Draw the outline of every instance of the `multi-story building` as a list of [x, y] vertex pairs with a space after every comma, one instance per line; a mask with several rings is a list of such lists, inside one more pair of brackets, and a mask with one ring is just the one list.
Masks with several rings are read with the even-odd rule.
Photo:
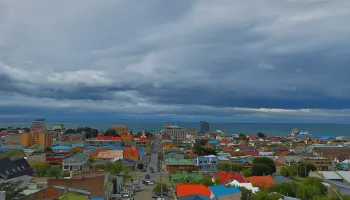
[[46, 127], [45, 124], [45, 120], [43, 119], [35, 119], [32, 124], [30, 128], [30, 132], [33, 133], [40, 133], [45, 132]]
[[203, 156], [197, 157], [197, 159], [195, 161], [195, 166], [199, 166], [197, 167], [202, 171], [210, 171], [215, 172], [216, 170], [216, 166], [218, 163], [218, 157], [213, 155], [209, 155], [207, 156]]
[[36, 132], [32, 133], [22, 133], [20, 136], [20, 144], [24, 146], [25, 147], [31, 147], [35, 145], [36, 144], [40, 145], [41, 149], [44, 150], [49, 147], [52, 147], [53, 142], [53, 138], [51, 133], [43, 132]]
[[327, 171], [331, 169], [332, 167], [332, 163], [331, 159], [323, 157], [305, 157], [302, 159], [306, 162], [304, 163], [309, 163], [315, 165], [318, 171]]
[[85, 142], [85, 146], [94, 146], [98, 147], [103, 146], [114, 145], [121, 146], [122, 142], [121, 138], [120, 137], [106, 136], [99, 136], [96, 138], [86, 139]]
[[182, 127], [177, 126], [169, 124], [166, 124], [162, 130], [161, 132], [164, 137], [165, 135], [165, 138], [169, 138], [173, 140], [182, 141], [186, 140], [186, 130]]
[[210, 132], [210, 123], [206, 121], [200, 121], [200, 131], [201, 133], [205, 133]]
[[77, 154], [76, 154], [63, 158], [62, 167], [63, 170], [67, 170], [80, 171], [84, 169], [82, 168], [88, 164], [88, 155], [83, 153], [79, 153]]
[[128, 133], [128, 129], [126, 125], [122, 124], [117, 124], [119, 125], [113, 125], [111, 128], [111, 130], [115, 130], [117, 134], [121, 135], [124, 134]]
[[134, 138], [134, 142], [137, 148], [142, 148], [140, 149], [145, 148], [149, 145], [149, 139], [147, 138]]

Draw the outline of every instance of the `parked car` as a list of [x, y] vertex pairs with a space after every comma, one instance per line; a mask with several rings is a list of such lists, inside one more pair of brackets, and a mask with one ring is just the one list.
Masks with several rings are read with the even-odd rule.
[[150, 179], [150, 175], [148, 173], [146, 176], [145, 174], [145, 179]]

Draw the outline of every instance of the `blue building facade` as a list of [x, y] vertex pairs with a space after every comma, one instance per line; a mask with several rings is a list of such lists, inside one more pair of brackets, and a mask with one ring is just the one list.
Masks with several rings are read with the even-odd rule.
[[215, 172], [217, 171], [216, 166], [218, 162], [218, 157], [213, 155], [208, 155], [210, 156], [201, 156], [194, 160], [196, 166], [198, 166], [201, 171], [208, 171]]

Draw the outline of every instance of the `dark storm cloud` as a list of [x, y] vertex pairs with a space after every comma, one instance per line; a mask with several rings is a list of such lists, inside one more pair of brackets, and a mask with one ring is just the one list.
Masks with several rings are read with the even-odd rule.
[[[319, 114], [317, 110], [336, 109], [342, 114], [342, 109], [350, 109], [350, 83], [348, 77], [350, 73], [350, 29], [348, 25], [350, 1], [255, 1], [253, 5], [245, 1], [240, 2], [227, 0], [213, 3], [212, 1], [177, 1], [167, 2], [154, 0], [145, 2], [117, 1], [108, 1], [102, 2], [78, 0], [67, 4], [57, 2], [53, 4], [38, 0], [29, 5], [8, 1], [1, 2], [0, 28], [5, 31], [0, 33], [0, 85], [1, 105], [16, 107], [17, 98], [26, 99], [27, 106], [67, 108], [73, 110], [98, 110], [112, 107], [120, 113], [138, 115], [167, 114], [195, 116], [201, 115], [216, 116], [240, 116], [263, 112], [260, 108], [295, 109], [312, 109]], [[233, 109], [237, 107], [247, 108], [246, 114]], [[277, 113], [268, 111], [269, 117], [274, 117]]]

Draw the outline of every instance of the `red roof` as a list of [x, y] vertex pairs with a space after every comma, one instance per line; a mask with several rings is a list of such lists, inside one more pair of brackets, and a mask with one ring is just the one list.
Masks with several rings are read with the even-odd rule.
[[140, 141], [148, 141], [150, 139], [146, 138], [140, 138]]
[[222, 171], [217, 173], [216, 173], [213, 175], [214, 177], [219, 179], [220, 180], [220, 184], [225, 184], [229, 181], [235, 180], [241, 183], [245, 183], [245, 181], [243, 177], [240, 173], [227, 173], [226, 171]]
[[273, 184], [275, 184], [275, 182], [271, 176], [251, 176], [246, 178], [248, 182], [252, 183], [253, 186], [263, 188], [268, 188]]
[[180, 197], [192, 195], [197, 195], [210, 196], [211, 192], [209, 188], [203, 185], [199, 184], [178, 184], [177, 183], [176, 188], [177, 197]]
[[126, 158], [130, 156], [133, 157], [136, 157], [137, 159], [138, 155], [138, 150], [130, 148], [131, 147], [126, 147], [124, 148], [123, 157]]
[[116, 136], [117, 137], [109, 136], [96, 136], [98, 137], [95, 139], [99, 140], [121, 140], [121, 138]]
[[296, 155], [295, 154], [294, 152], [284, 151], [285, 152], [281, 152], [277, 155], [280, 156], [292, 155]]

